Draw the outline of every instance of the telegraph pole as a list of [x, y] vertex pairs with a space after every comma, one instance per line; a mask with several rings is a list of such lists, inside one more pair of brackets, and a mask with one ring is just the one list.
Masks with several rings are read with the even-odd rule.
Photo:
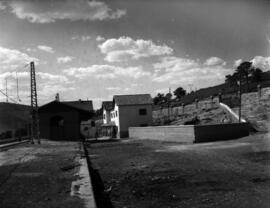
[[242, 84], [241, 79], [241, 75], [240, 73], [239, 87], [239, 104], [240, 102], [239, 107], [239, 123], [241, 123], [241, 109], [242, 95], [241, 96], [242, 92], [242, 85], [241, 87]]
[[21, 102], [20, 98], [19, 97], [19, 85], [17, 71], [16, 74], [16, 84], [17, 88], [16, 86], [17, 90], [17, 101]]
[[39, 131], [39, 124], [38, 111], [37, 94], [36, 84], [35, 67], [34, 62], [31, 62], [30, 65], [31, 86], [31, 108], [32, 124], [31, 141], [32, 144], [34, 144], [34, 140], [35, 138], [38, 142], [38, 144], [40, 144]]
[[170, 120], [170, 106], [171, 92], [171, 88], [169, 88], [169, 93], [166, 95], [168, 95], [167, 98], [168, 112], [168, 123]]

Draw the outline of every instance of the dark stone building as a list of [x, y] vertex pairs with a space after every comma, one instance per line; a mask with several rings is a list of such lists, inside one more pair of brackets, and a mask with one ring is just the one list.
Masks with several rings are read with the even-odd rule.
[[86, 101], [78, 100], [80, 101], [62, 102], [58, 101], [54, 101], [44, 105], [39, 108], [40, 132], [40, 137], [43, 138], [55, 140], [80, 140], [82, 137], [80, 130], [80, 125], [82, 121], [86, 121], [90, 119], [93, 115], [93, 108], [92, 101]]

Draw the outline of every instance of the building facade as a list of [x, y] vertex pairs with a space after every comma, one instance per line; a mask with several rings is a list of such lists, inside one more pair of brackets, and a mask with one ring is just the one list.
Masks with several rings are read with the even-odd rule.
[[58, 101], [54, 101], [44, 105], [39, 108], [40, 137], [53, 140], [78, 140], [82, 139], [81, 128], [81, 122], [89, 120], [93, 115], [93, 108], [92, 101], [86, 101], [78, 100], [80, 101], [62, 102]]
[[116, 95], [113, 97], [112, 106], [110, 110], [103, 110], [104, 124], [111, 124], [116, 126], [117, 137], [122, 138], [128, 137], [128, 127], [148, 126], [152, 126], [152, 99], [150, 94], [137, 94], [135, 95]]

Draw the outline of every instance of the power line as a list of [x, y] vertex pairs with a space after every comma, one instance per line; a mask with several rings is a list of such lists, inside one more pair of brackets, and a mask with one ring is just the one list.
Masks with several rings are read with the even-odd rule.
[[[28, 64], [30, 63], [28, 63], [24, 65], [20, 68], [15, 71], [16, 75], [17, 89], [17, 98], [20, 103], [21, 101], [21, 99], [19, 97], [19, 90], [18, 83], [19, 85], [18, 81], [17, 72], [23, 70], [30, 65]], [[5, 85], [6, 89], [5, 88], [6, 92], [3, 92], [1, 89], [1, 93], [6, 97], [6, 102], [8, 102], [8, 98], [9, 99], [16, 103], [17, 104], [19, 103], [13, 99], [9, 96], [8, 95], [8, 94], [7, 83], [8, 85], [7, 80], [7, 76], [5, 79], [6, 82], [5, 83], [6, 87]]]
[[17, 101], [10, 97], [4, 92], [1, 90], [0, 91], [1, 93], [8, 98], [17, 104], [18, 104]]

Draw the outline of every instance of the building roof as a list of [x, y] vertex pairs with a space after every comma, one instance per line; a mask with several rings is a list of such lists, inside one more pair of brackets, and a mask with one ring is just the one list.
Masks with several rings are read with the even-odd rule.
[[62, 103], [75, 108], [86, 111], [93, 111], [93, 105], [91, 100], [83, 101], [85, 100], [79, 100], [77, 101], [61, 101], [61, 103]]
[[148, 104], [152, 104], [153, 102], [150, 94], [135, 94], [131, 95], [115, 95], [113, 98], [114, 102], [118, 105], [137, 105]]
[[77, 111], [87, 113], [92, 113], [93, 110], [90, 109], [93, 109], [92, 102], [93, 101], [90, 101], [91, 103], [90, 105], [89, 101], [83, 101], [84, 102], [88, 102], [88, 105], [84, 104], [86, 103], [80, 105], [75, 103], [80, 101], [76, 101], [62, 102], [57, 101], [53, 100], [55, 101], [50, 102], [39, 107], [39, 112], [45, 112], [49, 110], [49, 111], [56, 108], [58, 106], [64, 106]]
[[112, 110], [114, 106], [113, 105], [113, 101], [103, 101], [102, 104], [102, 108], [103, 108], [108, 111]]

